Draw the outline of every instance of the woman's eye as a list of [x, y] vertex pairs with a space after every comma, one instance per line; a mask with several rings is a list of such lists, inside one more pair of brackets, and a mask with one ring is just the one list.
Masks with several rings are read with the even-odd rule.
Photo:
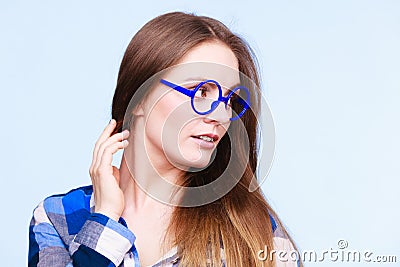
[[232, 107], [232, 106], [237, 100], [239, 96], [237, 95], [239, 94], [233, 93], [229, 99], [227, 105], [231, 107]]
[[198, 88], [195, 95], [197, 97], [207, 97], [208, 88], [207, 88], [203, 86], [199, 88]]
[[233, 102], [236, 100], [231, 98], [233, 97], [230, 97], [227, 103], [227, 106], [232, 107], [233, 103]]

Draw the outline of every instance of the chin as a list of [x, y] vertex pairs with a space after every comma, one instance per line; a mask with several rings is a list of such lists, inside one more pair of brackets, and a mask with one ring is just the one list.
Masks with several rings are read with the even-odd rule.
[[184, 164], [186, 166], [189, 168], [204, 169], [208, 167], [213, 161], [215, 157], [216, 153], [213, 153], [217, 151], [214, 149], [215, 150], [205, 151], [197, 151], [199, 152], [195, 155], [192, 154], [192, 155], [185, 157]]
[[217, 149], [216, 147], [212, 148], [206, 148], [208, 149], [201, 148], [197, 145], [193, 146], [192, 144], [188, 146], [168, 147], [172, 149], [164, 152], [169, 156], [170, 161], [176, 166], [180, 166], [181, 169], [191, 169], [189, 168], [203, 169], [207, 168], [213, 161], [215, 158]]
[[200, 160], [196, 162], [190, 162], [190, 166], [187, 167], [199, 169], [203, 169], [207, 168], [210, 164], [211, 163], [209, 159], [207, 160]]
[[211, 159], [210, 161], [212, 155], [204, 152], [202, 153], [195, 153], [191, 152], [193, 153], [186, 153], [179, 155], [177, 155], [169, 157], [171, 164], [178, 168], [182, 169], [187, 170], [191, 168], [203, 169], [207, 167], [211, 162]]

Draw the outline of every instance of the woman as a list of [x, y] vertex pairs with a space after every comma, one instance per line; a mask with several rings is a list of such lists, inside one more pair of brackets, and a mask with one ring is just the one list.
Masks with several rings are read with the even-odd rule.
[[[157, 17], [146, 24], [132, 39], [122, 60], [112, 104], [112, 119], [95, 144], [90, 172], [93, 185], [75, 189], [66, 194], [51, 196], [39, 204], [35, 210], [30, 229], [29, 266], [140, 266], [256, 266], [297, 266], [300, 262], [272, 259], [262, 260], [260, 249], [295, 249], [276, 215], [266, 201], [260, 189], [249, 191], [257, 164], [257, 117], [260, 104], [260, 92], [254, 88], [260, 85], [254, 58], [250, 49], [242, 39], [232, 33], [219, 21], [207, 17], [175, 12]], [[112, 166], [112, 155], [124, 148], [120, 169]], [[200, 80], [184, 82], [179, 79], [188, 74], [202, 72]], [[216, 190], [204, 190], [206, 185], [225, 179]], [[202, 110], [202, 105], [210, 98], [219, 105], [208, 105], [209, 109]], [[240, 87], [244, 76], [255, 84], [249, 82]], [[209, 80], [200, 82], [206, 75]]]

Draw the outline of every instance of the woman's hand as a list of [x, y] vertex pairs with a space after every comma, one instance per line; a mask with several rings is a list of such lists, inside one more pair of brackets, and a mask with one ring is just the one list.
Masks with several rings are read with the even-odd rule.
[[124, 140], [129, 136], [129, 131], [125, 130], [121, 133], [117, 133], [111, 136], [110, 136], [116, 125], [116, 121], [112, 119], [96, 142], [94, 150], [92, 163], [89, 170], [93, 185], [95, 205], [95, 212], [103, 214], [116, 221], [118, 221], [124, 209], [124, 196], [122, 191], [119, 186], [120, 175], [118, 167], [112, 166], [112, 156], [120, 149], [124, 148], [128, 145], [128, 141]]

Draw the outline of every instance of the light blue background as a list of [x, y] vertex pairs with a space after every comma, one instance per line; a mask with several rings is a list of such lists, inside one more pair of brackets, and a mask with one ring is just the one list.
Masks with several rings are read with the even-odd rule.
[[[2, 266], [26, 266], [29, 219], [37, 203], [50, 194], [65, 192], [72, 188], [90, 183], [89, 170], [94, 143], [110, 118], [111, 101], [121, 60], [125, 49], [134, 33], [150, 19], [165, 12], [177, 10], [194, 12], [219, 19], [246, 39], [255, 50], [260, 62], [263, 78], [263, 86], [275, 118], [277, 142], [275, 159], [269, 177], [262, 186], [272, 204], [301, 249], [319, 252], [336, 248], [338, 239], [347, 239], [350, 249], [363, 251], [368, 249], [376, 255], [396, 255], [399, 263], [400, 231], [399, 227], [400, 145], [400, 1], [352, 0], [320, 1], [294, 1], [131, 1], [2, 1], [0, 11], [0, 68], [2, 125], [1, 136], [1, 197], [2, 209], [0, 250]], [[306, 266], [361, 266], [365, 265], [326, 261], [319, 264], [306, 263]], [[396, 264], [368, 264], [368, 266], [400, 266]]]

